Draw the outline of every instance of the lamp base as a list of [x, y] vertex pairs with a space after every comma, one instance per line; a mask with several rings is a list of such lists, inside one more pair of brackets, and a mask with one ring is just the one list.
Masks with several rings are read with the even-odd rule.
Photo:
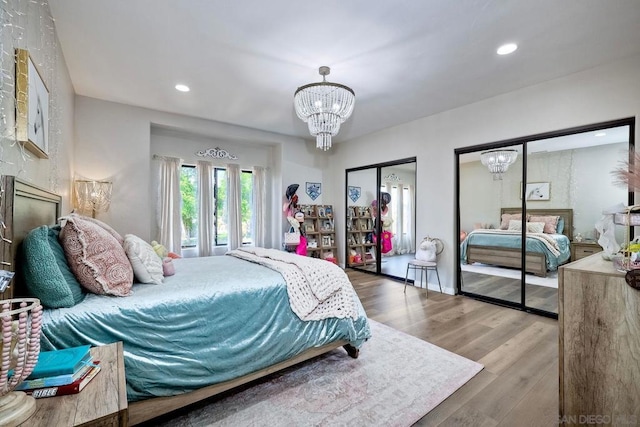
[[14, 391], [0, 397], [0, 426], [5, 427], [12, 427], [17, 426], [29, 419], [36, 412], [36, 402], [34, 398], [20, 391]]

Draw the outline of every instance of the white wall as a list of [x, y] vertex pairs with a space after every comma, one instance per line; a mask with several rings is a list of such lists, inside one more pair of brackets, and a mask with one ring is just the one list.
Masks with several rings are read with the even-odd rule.
[[[441, 258], [441, 279], [448, 292], [453, 293], [456, 246], [459, 239], [455, 232], [454, 148], [458, 148], [558, 130], [583, 125], [634, 116], [640, 113], [640, 54], [621, 61], [509, 93], [439, 114], [427, 117], [346, 142], [335, 144], [332, 150], [331, 167], [334, 172], [331, 176], [331, 189], [339, 195], [344, 191], [344, 169], [413, 156], [417, 156], [416, 204], [417, 214], [417, 235], [437, 236], [444, 240], [445, 250]], [[344, 215], [337, 214], [338, 247], [344, 247], [345, 237]], [[340, 197], [338, 209], [344, 213], [344, 197]], [[640, 134], [636, 126], [636, 141]]]
[[[76, 173], [88, 179], [107, 179], [113, 181], [113, 201], [109, 212], [99, 214], [98, 218], [110, 224], [122, 234], [131, 233], [148, 240], [153, 239], [155, 234], [152, 225], [153, 212], [156, 206], [155, 193], [152, 189], [151, 149], [151, 128], [170, 128], [174, 135], [183, 135], [181, 145], [185, 138], [211, 144], [249, 156], [246, 146], [255, 146], [264, 153], [256, 156], [263, 161], [265, 150], [269, 152], [269, 164], [272, 180], [270, 203], [273, 215], [269, 231], [273, 247], [280, 247], [285, 225], [281, 209], [286, 188], [291, 183], [301, 184], [298, 191], [299, 203], [311, 203], [304, 191], [305, 181], [323, 183], [323, 194], [315, 203], [333, 204], [333, 200], [325, 193], [327, 176], [330, 172], [328, 165], [329, 154], [317, 153], [312, 142], [301, 139], [224, 123], [173, 114], [89, 98], [76, 96]], [[178, 155], [183, 152], [181, 147], [171, 152], [164, 143], [162, 155]]]
[[[0, 7], [0, 84], [0, 174], [16, 176], [35, 185], [62, 195], [62, 212], [71, 211], [70, 191], [73, 172], [74, 146], [73, 120], [74, 112], [74, 92], [64, 58], [57, 40], [47, 1], [39, 2], [31, 2], [7, 0]], [[15, 61], [13, 52], [17, 48], [26, 49], [37, 68], [49, 92], [49, 159], [39, 159], [29, 152], [22, 149], [22, 144], [16, 141], [15, 128]]]

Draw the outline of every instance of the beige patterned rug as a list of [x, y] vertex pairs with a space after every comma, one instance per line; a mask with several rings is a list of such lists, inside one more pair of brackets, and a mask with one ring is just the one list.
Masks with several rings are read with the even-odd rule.
[[482, 369], [482, 365], [371, 320], [372, 338], [362, 346], [359, 359], [351, 359], [343, 349], [338, 349], [269, 377], [264, 381], [184, 414], [153, 424], [167, 426], [296, 426], [411, 426], [473, 377]]

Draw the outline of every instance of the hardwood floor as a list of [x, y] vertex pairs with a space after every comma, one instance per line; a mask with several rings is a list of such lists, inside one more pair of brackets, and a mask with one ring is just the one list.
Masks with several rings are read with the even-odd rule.
[[353, 270], [346, 270], [370, 318], [483, 364], [485, 369], [416, 424], [422, 426], [558, 426], [558, 326], [555, 320], [458, 296], [452, 296], [431, 291], [427, 295], [424, 289], [408, 286], [404, 294], [402, 282], [384, 278]]

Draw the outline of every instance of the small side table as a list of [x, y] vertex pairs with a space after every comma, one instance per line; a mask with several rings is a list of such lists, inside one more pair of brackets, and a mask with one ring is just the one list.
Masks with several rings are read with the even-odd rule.
[[36, 399], [36, 411], [33, 416], [23, 423], [24, 426], [34, 427], [38, 426], [51, 427], [91, 426], [95, 427], [128, 426], [128, 411], [122, 341], [111, 344], [92, 348], [91, 350], [94, 360], [100, 361], [101, 370], [91, 382], [78, 394]]
[[601, 246], [597, 243], [592, 241], [585, 241], [579, 242], [571, 241], [571, 261], [573, 262], [599, 252], [603, 250]]

